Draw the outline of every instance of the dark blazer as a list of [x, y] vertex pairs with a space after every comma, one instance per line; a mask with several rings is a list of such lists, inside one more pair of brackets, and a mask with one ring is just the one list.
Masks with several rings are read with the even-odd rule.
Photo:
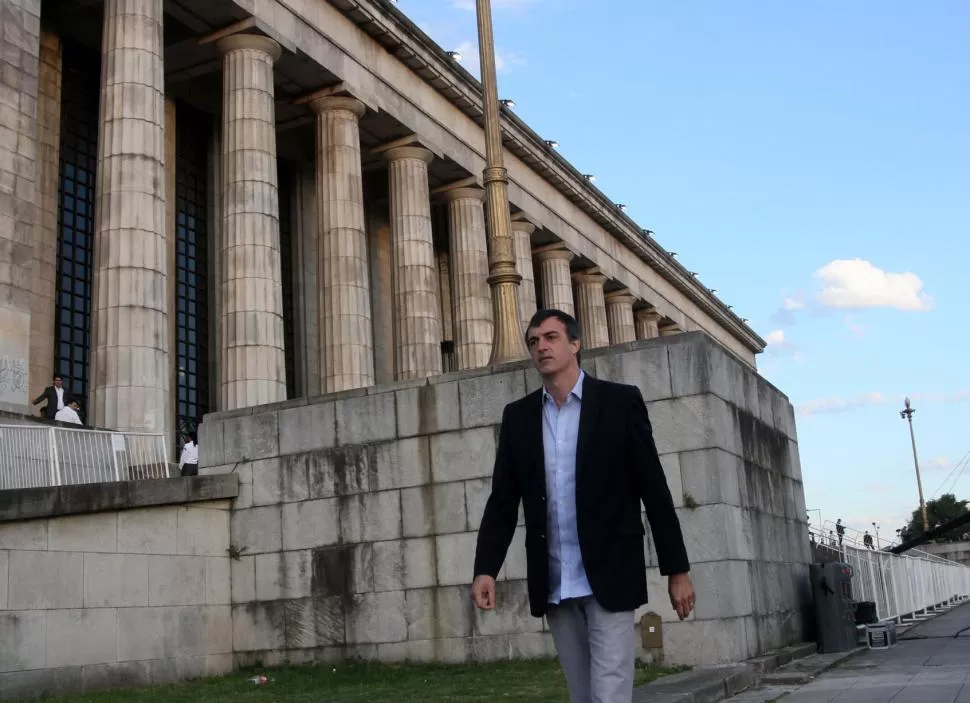
[[[42, 408], [43, 417], [47, 419], [53, 420], [57, 411], [57, 396], [54, 386], [48, 386], [32, 403], [36, 405], [46, 400], [47, 404], [45, 408]], [[67, 402], [67, 392], [65, 388], [65, 405]]]
[[[640, 503], [645, 506], [661, 571], [665, 576], [689, 571], [689, 565], [680, 525], [654, 442], [646, 407], [638, 388], [596, 379], [585, 375], [577, 445], [576, 474], [577, 528], [585, 571], [595, 598], [605, 609], [616, 612], [635, 609], [647, 601], [646, 573]], [[505, 559], [517, 522], [519, 501], [524, 505], [529, 600], [532, 614], [537, 617], [545, 615], [549, 592], [546, 491], [542, 428], [542, 389], [505, 406], [490, 495], [485, 509], [477, 541], [475, 576], [485, 574], [496, 577]]]

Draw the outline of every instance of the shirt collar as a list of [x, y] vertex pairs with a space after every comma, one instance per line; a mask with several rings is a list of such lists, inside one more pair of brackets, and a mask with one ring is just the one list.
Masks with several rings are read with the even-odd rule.
[[[567, 396], [571, 395], [575, 396], [578, 400], [582, 401], [583, 384], [585, 376], [585, 372], [581, 369], [581, 371], [577, 381], [573, 388]], [[542, 389], [542, 398], [544, 403], [548, 399], [553, 399], [543, 384]]]

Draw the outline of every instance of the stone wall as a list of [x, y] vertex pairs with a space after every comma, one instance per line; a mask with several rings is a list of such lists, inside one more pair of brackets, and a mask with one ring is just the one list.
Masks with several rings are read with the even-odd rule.
[[[202, 472], [236, 472], [242, 481], [230, 524], [231, 540], [244, 556], [232, 563], [232, 613], [236, 664], [298, 662], [356, 656], [375, 659], [457, 661], [539, 656], [554, 652], [545, 623], [529, 615], [525, 581], [524, 529], [520, 524], [500, 579], [499, 610], [488, 614], [474, 610], [468, 595], [477, 530], [488, 493], [503, 405], [539, 387], [539, 377], [525, 364], [483, 370], [207, 416], [200, 430]], [[685, 532], [698, 597], [695, 613], [685, 622], [675, 621], [649, 541], [646, 546], [651, 603], [643, 608], [663, 615], [666, 661], [699, 665], [743, 659], [802, 639], [810, 601], [807, 571], [810, 559], [793, 411], [786, 397], [703, 334], [695, 333], [634, 343], [586, 354], [584, 366], [597, 377], [637, 384], [646, 399], [661, 457]]]
[[[235, 484], [211, 487], [212, 480], [173, 480], [0, 492], [0, 700], [16, 700], [44, 695], [171, 682], [194, 677], [226, 673], [232, 669], [232, 630], [230, 609], [229, 500], [199, 500], [207, 497], [236, 496]], [[154, 503], [163, 504], [127, 509], [123, 508]]]
[[952, 542], [930, 543], [919, 546], [917, 549], [969, 566], [970, 566], [970, 541], [963, 541], [959, 542]]

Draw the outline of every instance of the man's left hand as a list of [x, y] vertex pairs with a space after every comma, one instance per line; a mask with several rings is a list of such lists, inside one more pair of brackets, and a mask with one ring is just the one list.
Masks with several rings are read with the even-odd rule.
[[668, 587], [671, 603], [681, 620], [685, 619], [693, 609], [695, 600], [695, 593], [688, 573], [683, 573], [670, 575], [668, 579]]

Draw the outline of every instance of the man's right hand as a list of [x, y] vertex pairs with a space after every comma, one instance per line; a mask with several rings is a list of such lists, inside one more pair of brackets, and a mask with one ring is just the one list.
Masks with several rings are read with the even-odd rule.
[[472, 586], [472, 597], [473, 601], [478, 608], [485, 610], [490, 610], [495, 608], [496, 602], [496, 583], [494, 578], [484, 574], [476, 577]]

